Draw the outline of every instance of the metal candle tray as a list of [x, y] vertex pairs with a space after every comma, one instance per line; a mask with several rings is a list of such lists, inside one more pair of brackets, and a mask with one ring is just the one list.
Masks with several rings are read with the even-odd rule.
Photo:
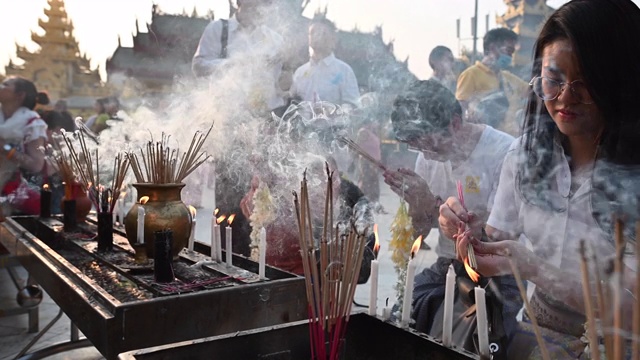
[[[211, 359], [266, 360], [288, 360], [311, 359], [309, 329], [307, 320], [213, 337], [126, 352], [120, 355], [119, 360], [174, 359], [207, 360]], [[414, 360], [430, 359], [439, 360], [480, 359], [477, 355], [462, 350], [446, 348], [429, 336], [412, 331], [408, 331], [369, 315], [362, 313], [350, 316], [341, 359], [353, 360], [387, 360], [391, 359]]]
[[[118, 354], [131, 350], [291, 322], [306, 319], [307, 313], [304, 278], [266, 266], [266, 280], [257, 280], [258, 263], [234, 254], [232, 267], [205, 261], [209, 258], [196, 251], [183, 250], [174, 262], [175, 275], [180, 281], [168, 285], [154, 284], [152, 266], [139, 266], [134, 263], [134, 254], [122, 232], [114, 231], [114, 251], [108, 255], [96, 253], [95, 223], [89, 222], [80, 225], [81, 231], [72, 235], [62, 232], [62, 223], [58, 220], [25, 216], [10, 218], [0, 226], [0, 242], [14, 255], [93, 344], [108, 359], [115, 359]], [[208, 254], [210, 246], [196, 242], [196, 249]]]

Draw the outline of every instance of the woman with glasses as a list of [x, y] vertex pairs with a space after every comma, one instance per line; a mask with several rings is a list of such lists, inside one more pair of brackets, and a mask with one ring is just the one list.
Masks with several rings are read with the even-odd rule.
[[[628, 241], [625, 253], [621, 305], [625, 314], [622, 325], [625, 330], [631, 329], [631, 316], [637, 277], [632, 225], [638, 218], [640, 147], [640, 116], [638, 110], [640, 95], [640, 68], [637, 63], [640, 52], [640, 10], [631, 0], [574, 0], [559, 8], [544, 25], [536, 43], [531, 88], [522, 137], [513, 144], [505, 159], [494, 204], [485, 229], [472, 226], [472, 236], [461, 236], [457, 242], [458, 253], [465, 258], [467, 244], [471, 243], [475, 250], [479, 272], [485, 277], [512, 273], [509, 260], [513, 261], [522, 277], [534, 285], [531, 298], [532, 313], [525, 313], [509, 350], [511, 359], [540, 358], [540, 352], [529, 319], [534, 316], [542, 328], [542, 334], [552, 359], [586, 358], [586, 343], [580, 339], [585, 332], [585, 306], [582, 290], [580, 244], [583, 239], [589, 253], [599, 261], [600, 269], [607, 268], [615, 252], [613, 214], [623, 214], [628, 225], [623, 238]], [[440, 226], [453, 237], [459, 225], [468, 221], [468, 214], [456, 199], [450, 197], [440, 210]], [[485, 231], [492, 242], [481, 240]], [[626, 356], [630, 358], [631, 348], [627, 342]], [[600, 278], [609, 279], [603, 271]]]

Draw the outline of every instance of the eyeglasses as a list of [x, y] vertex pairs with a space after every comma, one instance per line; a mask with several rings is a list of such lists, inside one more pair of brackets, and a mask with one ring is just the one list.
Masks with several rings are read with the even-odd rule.
[[569, 87], [573, 96], [582, 104], [593, 104], [594, 102], [584, 82], [580, 80], [576, 80], [571, 82], [562, 82], [546, 77], [539, 76], [532, 79], [529, 84], [532, 88], [535, 94], [542, 100], [548, 101], [557, 99], [567, 86]]

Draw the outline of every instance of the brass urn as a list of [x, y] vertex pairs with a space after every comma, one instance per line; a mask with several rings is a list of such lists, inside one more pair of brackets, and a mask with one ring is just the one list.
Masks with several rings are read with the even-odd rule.
[[128, 241], [133, 248], [137, 241], [137, 229], [138, 207], [143, 206], [145, 210], [144, 242], [148, 259], [154, 257], [154, 231], [171, 229], [173, 233], [172, 256], [176, 260], [180, 251], [187, 245], [191, 230], [193, 219], [188, 207], [181, 201], [181, 191], [186, 184], [161, 184], [139, 183], [132, 185], [137, 189], [137, 198], [148, 197], [147, 202], [142, 206], [138, 201], [134, 204], [125, 217], [125, 228]]

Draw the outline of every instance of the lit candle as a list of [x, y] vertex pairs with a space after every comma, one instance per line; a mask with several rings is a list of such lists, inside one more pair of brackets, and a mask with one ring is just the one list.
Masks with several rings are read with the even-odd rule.
[[47, 218], [51, 217], [51, 205], [52, 193], [50, 189], [48, 184], [44, 184], [40, 192], [40, 217]]
[[219, 225], [226, 219], [226, 215], [222, 215], [216, 219], [216, 223], [215, 227], [216, 237], [215, 239], [216, 243], [216, 260], [221, 263], [222, 263], [222, 250], [221, 243], [222, 235], [222, 230], [223, 228]]
[[211, 221], [211, 235], [210, 237], [211, 241], [210, 254], [212, 261], [218, 261], [217, 257], [217, 252], [216, 245], [217, 243], [216, 238], [218, 234], [217, 224], [216, 219], [216, 215], [218, 211], [218, 209], [216, 209], [213, 214]]
[[385, 304], [385, 306], [382, 313], [383, 320], [388, 321], [391, 317], [391, 308], [388, 307], [389, 298], [387, 298]]
[[266, 278], [265, 273], [266, 251], [266, 231], [264, 227], [260, 230], [259, 254], [259, 277], [262, 281]]
[[401, 322], [403, 326], [408, 326], [410, 322], [411, 308], [413, 294], [415, 271], [416, 266], [413, 260], [415, 255], [419, 249], [422, 240], [422, 236], [419, 236], [414, 242], [411, 251], [411, 256], [407, 266], [405, 286], [403, 300], [402, 314], [401, 318]]
[[145, 210], [141, 203], [138, 207], [137, 228], [137, 241], [140, 245], [145, 243], [144, 235], [145, 217]]
[[228, 224], [226, 228], [226, 260], [227, 266], [232, 266], [232, 230], [231, 225], [235, 217], [235, 214], [231, 214], [228, 219], [227, 222]]
[[370, 288], [369, 301], [369, 315], [373, 316], [377, 316], [377, 306], [378, 284], [379, 263], [377, 259], [379, 248], [380, 247], [378, 233], [378, 225], [374, 223], [374, 230], [375, 242], [373, 250], [374, 254], [374, 259], [371, 263]]
[[488, 336], [488, 323], [486, 305], [485, 290], [478, 285], [474, 290], [476, 309], [478, 340], [479, 352], [482, 358], [490, 358], [490, 352]]
[[456, 275], [454, 270], [453, 265], [450, 265], [447, 272], [446, 277], [446, 282], [444, 302], [443, 325], [443, 333], [442, 337], [443, 345], [447, 347], [451, 346], [452, 325], [453, 317], [454, 298], [455, 294]]
[[188, 242], [188, 250], [189, 250], [193, 251], [194, 247], [195, 236], [195, 232], [197, 223], [196, 218], [197, 212], [195, 207], [191, 206], [189, 206], [189, 210], [191, 215], [192, 223], [191, 230]]

